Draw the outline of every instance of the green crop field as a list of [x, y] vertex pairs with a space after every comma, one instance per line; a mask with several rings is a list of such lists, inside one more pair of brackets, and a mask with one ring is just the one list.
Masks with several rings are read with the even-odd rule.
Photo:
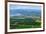
[[24, 18], [20, 17], [22, 18], [15, 17], [11, 17], [10, 20], [10, 29], [19, 29], [30, 28], [40, 28], [41, 26], [41, 22], [40, 18], [35, 17], [37, 18]]

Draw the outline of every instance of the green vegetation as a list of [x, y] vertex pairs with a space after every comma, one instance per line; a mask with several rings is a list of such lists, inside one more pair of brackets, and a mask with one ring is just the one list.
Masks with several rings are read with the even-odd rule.
[[10, 29], [19, 29], [30, 28], [40, 28], [41, 27], [41, 23], [40, 18], [34, 17], [36, 18], [29, 17], [31, 18], [27, 17], [26, 18], [24, 17], [14, 17], [16, 16], [10, 18]]

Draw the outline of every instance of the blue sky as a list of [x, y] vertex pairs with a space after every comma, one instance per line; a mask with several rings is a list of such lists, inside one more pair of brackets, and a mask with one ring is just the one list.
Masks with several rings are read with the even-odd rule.
[[13, 16], [25, 16], [23, 15], [28, 16], [29, 16], [33, 13], [30, 12], [36, 13], [34, 12], [38, 12], [42, 9], [41, 8], [40, 6], [36, 6], [26, 5], [28, 6], [24, 5], [10, 5], [10, 15]]
[[24, 5], [10, 5], [10, 9], [40, 9], [42, 7], [38, 6], [36, 6], [26, 5], [28, 6]]

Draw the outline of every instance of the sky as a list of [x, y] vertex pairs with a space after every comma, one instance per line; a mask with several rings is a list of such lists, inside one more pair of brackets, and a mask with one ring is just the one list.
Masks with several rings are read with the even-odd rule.
[[36, 6], [26, 5], [10, 5], [10, 9], [40, 9], [40, 6]]
[[13, 16], [31, 16], [32, 13], [35, 13], [36, 14], [40, 12], [41, 8], [40, 6], [36, 6], [26, 5], [11, 5], [9, 6], [10, 8], [10, 15]]

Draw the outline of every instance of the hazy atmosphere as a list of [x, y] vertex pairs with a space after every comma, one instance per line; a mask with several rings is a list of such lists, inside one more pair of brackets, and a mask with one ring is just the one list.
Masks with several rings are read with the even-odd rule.
[[26, 5], [28, 6], [24, 5], [25, 6], [21, 5], [10, 5], [10, 15], [13, 16], [31, 16], [33, 12], [34, 14], [35, 12], [35, 15], [39, 16], [40, 14], [40, 8], [42, 7], [38, 6], [34, 6]]
[[28, 5], [16, 5], [12, 4], [14, 5], [11, 4], [9, 7], [10, 8], [9, 13], [10, 11], [10, 29], [18, 29], [31, 28], [40, 28], [41, 26], [41, 7], [40, 6]]

